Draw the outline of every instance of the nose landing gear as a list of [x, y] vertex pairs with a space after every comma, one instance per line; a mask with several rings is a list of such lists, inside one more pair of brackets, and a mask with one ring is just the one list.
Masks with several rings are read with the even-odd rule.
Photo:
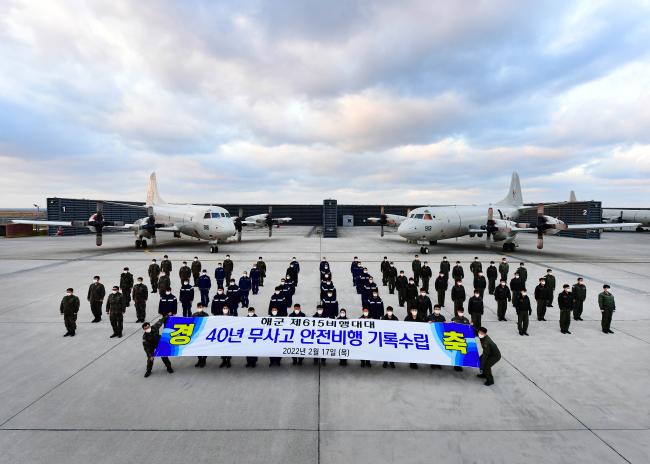
[[423, 254], [428, 254], [429, 252], [429, 248], [425, 246], [422, 246], [420, 249], [420, 253]]

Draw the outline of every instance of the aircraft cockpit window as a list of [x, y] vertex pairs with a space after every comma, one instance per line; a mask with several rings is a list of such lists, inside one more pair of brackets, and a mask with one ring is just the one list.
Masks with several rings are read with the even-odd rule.
[[212, 214], [212, 218], [219, 218], [221, 217], [221, 213], [215, 213], [213, 212]]
[[230, 213], [223, 213], [224, 216], [229, 218], [231, 217]]
[[415, 218], [418, 219], [423, 219], [423, 214], [415, 214]]
[[205, 219], [209, 219], [211, 216], [210, 212], [206, 212], [208, 213], [205, 213], [204, 218]]
[[426, 220], [432, 220], [433, 218], [431, 214], [426, 213], [426, 214], [423, 215], [423, 219]]

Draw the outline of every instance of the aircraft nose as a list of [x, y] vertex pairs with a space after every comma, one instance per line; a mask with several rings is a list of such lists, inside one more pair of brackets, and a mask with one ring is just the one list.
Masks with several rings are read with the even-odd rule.
[[413, 234], [415, 228], [413, 222], [414, 221], [406, 220], [400, 224], [397, 230], [398, 234], [403, 237], [407, 238]]

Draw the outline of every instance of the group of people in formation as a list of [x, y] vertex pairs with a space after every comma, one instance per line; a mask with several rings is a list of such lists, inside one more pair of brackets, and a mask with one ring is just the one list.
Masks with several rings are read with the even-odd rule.
[[[181, 283], [177, 296], [172, 293], [171, 276], [173, 264], [166, 254], [160, 264], [154, 258], [147, 269], [152, 293], [159, 293], [158, 314], [164, 317], [153, 325], [145, 321], [149, 289], [140, 275], [136, 280], [126, 266], [121, 273], [118, 285], [113, 286], [108, 296], [99, 275], [94, 277], [87, 294], [94, 323], [100, 322], [104, 312], [108, 314], [113, 332], [110, 337], [123, 337], [123, 318], [127, 307], [134, 303], [137, 320], [143, 327], [143, 344], [147, 358], [146, 378], [150, 375], [155, 348], [160, 337], [159, 331], [166, 317], [178, 314], [179, 300], [183, 317], [238, 316], [239, 307], [247, 309], [247, 317], [257, 317], [256, 310], [249, 305], [249, 294], [257, 295], [267, 275], [267, 268], [262, 256], [236, 280], [233, 275], [234, 264], [229, 255], [214, 270], [216, 293], [210, 298], [213, 281], [196, 256], [190, 264], [184, 260], [178, 272]], [[482, 264], [476, 256], [468, 268], [472, 284], [469, 299], [464, 285], [465, 271], [459, 260], [453, 265], [444, 256], [433, 284], [437, 300], [433, 305], [429, 293], [433, 272], [427, 261], [422, 262], [416, 254], [411, 264], [412, 275], [408, 277], [385, 256], [380, 266], [381, 283], [392, 294], [397, 293], [399, 306], [407, 309], [406, 322], [447, 322], [441, 311], [445, 306], [450, 274], [453, 282], [450, 293], [454, 315], [449, 321], [473, 326], [483, 348], [480, 377], [485, 378], [486, 386], [494, 383], [490, 367], [500, 359], [499, 350], [482, 325], [485, 290], [495, 297], [498, 321], [505, 321], [509, 302], [517, 313], [517, 328], [521, 336], [528, 336], [529, 321], [533, 308], [526, 284], [529, 274], [522, 261], [508, 283], [510, 266], [505, 256], [498, 265], [492, 260], [484, 273]], [[360, 299], [361, 313], [359, 319], [398, 320], [391, 305], [384, 307], [378, 284], [356, 255], [350, 266], [352, 282]], [[299, 281], [300, 265], [294, 256], [270, 298], [267, 315], [273, 317], [307, 317], [299, 303], [293, 304], [293, 298]], [[566, 283], [556, 297], [560, 313], [560, 329], [563, 334], [569, 334], [571, 319], [581, 321], [587, 290], [582, 276], [571, 286]], [[319, 303], [311, 317], [348, 319], [346, 308], [340, 308], [329, 262], [324, 256], [319, 264], [320, 278]], [[545, 321], [546, 309], [553, 306], [556, 281], [551, 268], [539, 279], [533, 294], [538, 321]], [[66, 328], [65, 337], [75, 336], [77, 314], [81, 303], [72, 288], [68, 288], [59, 306]], [[598, 298], [603, 333], [610, 334], [615, 301], [609, 285], [605, 284]], [[231, 368], [231, 357], [222, 357], [221, 368]], [[248, 357], [246, 367], [255, 367], [258, 361], [256, 357]], [[270, 358], [269, 366], [279, 366], [282, 358]], [[199, 357], [196, 367], [206, 367], [206, 357]], [[173, 372], [169, 359], [161, 358], [169, 372]], [[292, 364], [302, 366], [303, 358], [293, 357]], [[371, 362], [361, 360], [361, 368], [371, 368]], [[316, 358], [314, 364], [326, 365], [325, 358]], [[393, 362], [383, 362], [383, 368], [396, 367]], [[347, 360], [341, 358], [340, 365], [347, 366]], [[470, 318], [465, 317], [465, 302]], [[411, 369], [418, 369], [418, 364], [410, 364]], [[193, 307], [195, 299], [199, 299], [194, 312]], [[433, 369], [442, 368], [432, 364]]]

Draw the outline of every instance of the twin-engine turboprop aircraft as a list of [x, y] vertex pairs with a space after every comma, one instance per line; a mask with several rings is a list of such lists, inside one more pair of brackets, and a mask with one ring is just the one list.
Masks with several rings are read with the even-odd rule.
[[[492, 242], [503, 242], [503, 251], [514, 251], [517, 245], [515, 241], [517, 234], [521, 232], [538, 232], [537, 248], [542, 249], [544, 235], [554, 235], [563, 230], [591, 229], [614, 229], [622, 227], [637, 227], [640, 223], [594, 224], [567, 224], [555, 217], [544, 215], [544, 204], [536, 207], [524, 206], [519, 176], [515, 171], [512, 176], [509, 192], [505, 198], [495, 204], [464, 206], [424, 207], [413, 209], [397, 229], [398, 234], [412, 243], [426, 242], [430, 245], [436, 244], [438, 240], [467, 236], [486, 236], [486, 247]], [[535, 223], [517, 223], [516, 220], [521, 212], [537, 208], [537, 218]], [[422, 246], [420, 250], [424, 255], [429, 251], [427, 246]]]

